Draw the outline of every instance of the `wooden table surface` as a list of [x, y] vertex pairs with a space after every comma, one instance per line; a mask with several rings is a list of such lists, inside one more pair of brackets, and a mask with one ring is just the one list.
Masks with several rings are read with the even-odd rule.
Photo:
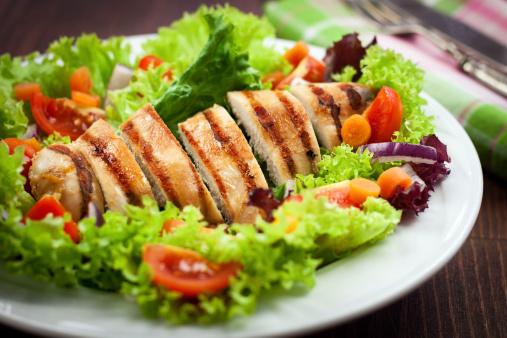
[[[507, 183], [492, 175], [484, 173], [484, 192], [481, 209], [473, 230], [463, 246], [456, 255], [443, 269], [417, 289], [389, 306], [346, 324], [314, 333], [311, 337], [364, 336], [401, 337], [415, 336], [444, 337], [456, 336], [465, 337], [507, 337]], [[209, 4], [214, 2], [152, 0], [148, 1], [51, 1], [1, 0], [0, 5], [0, 54], [24, 55], [35, 50], [43, 52], [52, 41], [63, 35], [72, 36], [94, 32], [103, 39], [113, 35], [128, 35], [154, 33], [159, 26], [168, 25], [182, 15], [184, 11], [195, 11], [201, 2]], [[261, 14], [263, 1], [228, 1], [243, 11]], [[0, 336], [30, 336], [0, 325]]]

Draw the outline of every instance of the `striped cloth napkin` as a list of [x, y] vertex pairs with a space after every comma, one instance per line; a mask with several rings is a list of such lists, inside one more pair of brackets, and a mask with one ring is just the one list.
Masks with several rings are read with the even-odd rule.
[[[459, 71], [453, 58], [420, 36], [414, 35], [402, 38], [383, 34], [370, 22], [360, 16], [342, 0], [284, 0], [275, 2], [267, 2], [264, 6], [265, 15], [276, 28], [279, 37], [292, 40], [302, 40], [318, 46], [328, 47], [344, 35], [355, 31], [365, 36], [376, 34], [379, 45], [397, 51], [418, 64], [426, 73], [425, 91], [451, 112], [461, 123], [474, 144], [484, 169], [507, 181], [507, 99], [495, 93]], [[424, 3], [471, 26], [507, 46], [507, 2], [500, 0], [419, 0]]]

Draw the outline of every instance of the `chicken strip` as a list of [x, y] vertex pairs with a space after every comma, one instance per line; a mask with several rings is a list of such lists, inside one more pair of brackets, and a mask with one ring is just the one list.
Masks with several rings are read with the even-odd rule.
[[256, 91], [228, 92], [227, 98], [234, 114], [243, 125], [250, 138], [250, 142], [258, 155], [265, 161], [272, 180], [276, 185], [280, 185], [290, 179], [294, 179], [296, 174], [308, 175], [317, 171], [317, 164], [320, 160], [320, 154], [319, 147], [310, 119], [299, 101], [287, 91], [260, 90]]
[[103, 192], [106, 204], [111, 211], [125, 214], [124, 205], [129, 204], [140, 206], [142, 205], [142, 196], [147, 196], [154, 200], [154, 198], [151, 188], [147, 180], [132, 154], [127, 147], [109, 124], [103, 120], [98, 120], [82, 135], [74, 143], [90, 164], [99, 182]]
[[77, 223], [87, 212], [87, 207], [89, 202], [93, 202], [102, 213], [105, 205], [104, 204], [102, 192], [99, 184], [88, 163], [78, 149], [71, 144], [52, 144], [39, 151], [32, 161], [32, 165], [29, 172], [29, 177], [33, 195], [37, 200], [41, 199], [44, 195], [53, 195], [72, 216], [72, 219]]
[[267, 189], [268, 185], [247, 141], [241, 131], [232, 118], [223, 107], [216, 105], [196, 115], [179, 124], [179, 131], [185, 147], [194, 160], [197, 169], [207, 184], [214, 199], [225, 218], [228, 222], [249, 223], [254, 223], [259, 212], [258, 208], [251, 206], [246, 206], [250, 193], [259, 188]]
[[339, 146], [342, 142], [341, 131], [341, 126], [351, 115], [358, 114], [362, 114], [367, 107], [372, 103], [375, 97], [376, 93], [372, 88], [356, 83], [316, 83], [312, 84], [298, 84], [291, 87], [290, 91], [303, 105], [311, 120], [321, 146], [331, 151], [335, 146]]
[[181, 209], [187, 205], [192, 205], [200, 209], [205, 219], [212, 224], [218, 224], [224, 221], [208, 190], [196, 170], [192, 162], [179, 143], [156, 112], [151, 104], [147, 104], [142, 107], [125, 122], [120, 127], [122, 137], [151, 184], [154, 195], [160, 207], [164, 207], [168, 200]]

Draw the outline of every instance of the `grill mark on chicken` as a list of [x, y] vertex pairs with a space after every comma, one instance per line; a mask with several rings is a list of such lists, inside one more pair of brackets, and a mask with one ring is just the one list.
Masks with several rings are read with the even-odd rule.
[[305, 148], [307, 157], [312, 161], [317, 155], [313, 152], [310, 136], [305, 129], [305, 122], [300, 114], [296, 113], [294, 106], [281, 91], [276, 91], [276, 95], [281, 103], [282, 103], [287, 112], [290, 117], [292, 122], [297, 130], [303, 146]]
[[236, 148], [230, 137], [224, 134], [212, 110], [208, 109], [202, 112], [209, 124], [215, 138], [236, 163], [243, 178], [248, 192], [253, 192], [257, 187], [255, 180], [254, 181], [255, 176], [250, 174], [250, 168]]
[[311, 89], [312, 93], [316, 95], [320, 104], [328, 108], [333, 119], [335, 126], [337, 130], [337, 135], [341, 143], [343, 140], [341, 134], [341, 129], [342, 127], [340, 119], [340, 106], [336, 104], [332, 95], [325, 91], [321, 88], [313, 85], [308, 85]]
[[81, 135], [82, 140], [88, 142], [93, 148], [93, 153], [103, 161], [106, 165], [109, 171], [116, 177], [118, 182], [126, 196], [129, 204], [132, 204], [138, 206], [142, 205], [142, 200], [131, 190], [128, 173], [125, 171], [117, 157], [112, 153], [109, 152], [107, 146], [107, 141], [97, 137], [94, 137], [86, 132], [85, 134]]
[[128, 136], [132, 143], [139, 145], [141, 154], [150, 170], [159, 180], [163, 190], [169, 196], [169, 200], [178, 208], [181, 210], [182, 206], [178, 198], [171, 178], [168, 174], [167, 171], [162, 169], [159, 163], [154, 156], [152, 145], [144, 139], [140, 139], [139, 131], [132, 122], [131, 120], [128, 120], [122, 130], [122, 132]]
[[[217, 172], [209, 158], [207, 156], [205, 149], [200, 147], [198, 141], [193, 137], [192, 133], [187, 130], [184, 124], [179, 125], [180, 130], [185, 136], [188, 142], [209, 172], [214, 179], [219, 191], [222, 196], [226, 196], [227, 192], [227, 188], [224, 183], [220, 178], [220, 176]], [[226, 201], [228, 210], [231, 206]]]
[[348, 84], [345, 84], [339, 87], [343, 91], [345, 91], [349, 100], [350, 106], [353, 110], [357, 110], [361, 109], [362, 105], [362, 98], [358, 91], [355, 90], [352, 85]]
[[84, 216], [87, 212], [87, 206], [91, 199], [91, 195], [93, 192], [93, 180], [91, 172], [87, 169], [85, 160], [82, 154], [76, 152], [72, 152], [68, 147], [62, 145], [56, 144], [54, 144], [48, 147], [50, 150], [67, 156], [71, 159], [75, 166], [80, 188], [82, 195], [81, 216]]
[[265, 109], [253, 96], [251, 92], [246, 91], [242, 93], [244, 93], [245, 97], [249, 100], [250, 104], [253, 108], [259, 122], [269, 135], [275, 146], [279, 148], [282, 157], [284, 161], [291, 176], [295, 176], [296, 172], [296, 168], [295, 164], [291, 151], [287, 146], [283, 144], [283, 140], [282, 135], [275, 122]]

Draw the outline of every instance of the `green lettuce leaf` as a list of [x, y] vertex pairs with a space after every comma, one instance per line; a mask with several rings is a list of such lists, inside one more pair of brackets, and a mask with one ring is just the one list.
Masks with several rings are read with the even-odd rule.
[[55, 143], [70, 144], [71, 142], [71, 140], [69, 136], [62, 136], [57, 132], [55, 131], [54, 133], [50, 135], [45, 139], [43, 141], [41, 144], [42, 147], [45, 147]]
[[248, 52], [251, 65], [260, 72], [262, 76], [273, 72], [279, 69], [283, 69], [287, 72], [291, 69], [280, 53], [271, 48], [263, 45], [264, 38], [275, 38], [275, 29], [265, 17], [260, 18], [252, 14], [246, 14], [227, 4], [223, 6], [209, 7], [202, 5], [194, 14], [185, 13], [181, 19], [175, 22], [169, 27], [160, 28], [156, 39], [145, 42], [143, 47], [146, 54], [154, 54], [171, 64], [177, 77], [182, 74], [197, 57], [207, 41], [211, 31], [205, 18], [205, 14], [213, 14], [219, 16], [223, 16], [223, 20], [234, 25], [231, 40], [236, 46], [239, 53]]
[[233, 43], [232, 37], [233, 25], [223, 21], [220, 16], [206, 14], [205, 18], [210, 27], [210, 36], [208, 42], [192, 65], [177, 79], [173, 82], [163, 96], [153, 102], [154, 108], [174, 134], [177, 130], [177, 124], [199, 111], [203, 110], [217, 104], [226, 106], [226, 92], [236, 90], [253, 90], [262, 88], [259, 72], [250, 66], [247, 53], [238, 53]]
[[424, 72], [409, 60], [405, 60], [402, 55], [375, 45], [367, 49], [366, 55], [361, 62], [362, 75], [358, 81], [360, 83], [378, 88], [385, 86], [393, 88], [400, 96], [403, 106], [404, 117], [402, 126], [399, 132], [396, 133], [396, 141], [418, 144], [424, 135], [434, 134], [435, 127], [433, 123], [433, 117], [425, 115], [421, 107], [427, 102], [419, 96], [423, 88], [424, 80]]

